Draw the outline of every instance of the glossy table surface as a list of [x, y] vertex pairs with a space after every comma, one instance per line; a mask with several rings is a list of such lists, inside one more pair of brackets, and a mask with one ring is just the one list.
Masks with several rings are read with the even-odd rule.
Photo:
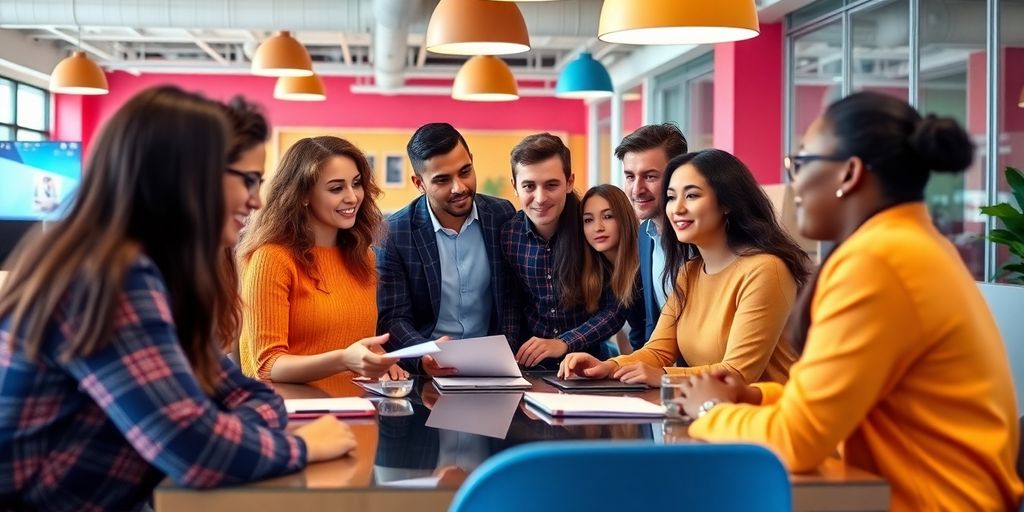
[[[492, 455], [513, 446], [538, 441], [574, 439], [641, 440], [653, 443], [693, 442], [687, 437], [685, 424], [674, 421], [595, 419], [566, 421], [550, 418], [526, 405], [520, 393], [440, 394], [429, 381], [417, 381], [412, 394], [406, 399], [386, 399], [367, 394], [378, 406], [376, 418], [349, 420], [360, 445], [350, 457], [311, 465], [302, 472], [241, 486], [210, 491], [191, 491], [165, 481], [155, 492], [156, 512], [195, 510], [280, 510], [289, 512], [319, 510], [447, 510], [456, 489], [475, 468]], [[794, 510], [888, 510], [889, 488], [883, 479], [831, 459], [814, 473], [792, 475]], [[328, 397], [334, 394], [312, 386], [279, 384], [274, 387], [285, 399]], [[557, 392], [538, 375], [527, 375], [535, 391]], [[658, 389], [640, 392], [620, 393], [659, 403]]]

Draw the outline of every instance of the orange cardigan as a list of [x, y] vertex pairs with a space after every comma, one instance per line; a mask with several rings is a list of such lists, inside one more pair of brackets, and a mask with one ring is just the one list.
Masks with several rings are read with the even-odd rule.
[[1017, 510], [1023, 489], [1015, 470], [1019, 441], [1016, 403], [1006, 351], [989, 309], [953, 246], [934, 227], [923, 202], [890, 207], [867, 221], [827, 259], [812, 301], [812, 323], [803, 357], [792, 367], [788, 384], [762, 384], [763, 405], [731, 404], [718, 406], [689, 427], [691, 437], [713, 441], [747, 441], [769, 445], [793, 471], [812, 470], [838, 448], [846, 462], [883, 476], [891, 484], [893, 511], [983, 510], [992, 511]]

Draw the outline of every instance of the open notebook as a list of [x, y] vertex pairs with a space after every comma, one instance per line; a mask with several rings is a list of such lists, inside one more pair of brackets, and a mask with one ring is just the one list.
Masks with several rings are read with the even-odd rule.
[[663, 407], [636, 397], [576, 394], [526, 392], [525, 397], [526, 402], [546, 414], [556, 417], [577, 417], [654, 418], [663, 417], [665, 412]]
[[284, 400], [289, 419], [310, 419], [329, 414], [341, 417], [362, 417], [374, 415], [376, 411], [372, 402], [363, 398], [347, 397], [343, 398], [288, 399]]

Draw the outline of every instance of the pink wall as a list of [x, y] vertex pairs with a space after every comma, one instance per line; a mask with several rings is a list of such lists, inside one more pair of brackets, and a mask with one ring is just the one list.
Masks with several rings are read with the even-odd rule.
[[764, 184], [779, 183], [781, 179], [782, 140], [783, 58], [783, 31], [780, 23], [761, 24], [761, 35], [750, 40], [716, 45], [714, 52], [714, 147], [732, 152], [746, 164], [759, 182]]
[[[643, 91], [640, 97], [623, 102], [623, 107], [622, 132], [623, 136], [627, 135], [640, 128], [643, 124]], [[642, 89], [640, 86], [635, 89], [638, 91]]]
[[[177, 75], [155, 74], [134, 76], [121, 72], [109, 74], [110, 95], [85, 97], [79, 100], [59, 98], [55, 101], [55, 138], [70, 140], [80, 139], [88, 146], [101, 124], [132, 96], [145, 88], [163, 84], [173, 84], [188, 90], [199, 92], [213, 99], [226, 99], [239, 93], [263, 106], [272, 126], [311, 127], [392, 128], [414, 128], [429, 122], [445, 121], [463, 130], [541, 130], [566, 132], [575, 135], [586, 134], [586, 108], [581, 100], [529, 97], [506, 103], [473, 103], [456, 101], [446, 96], [389, 96], [351, 93], [349, 87], [356, 80], [348, 77], [324, 77], [328, 98], [326, 102], [286, 102], [273, 99], [274, 79], [247, 75], [228, 76], [218, 75]], [[446, 85], [451, 83], [418, 81], [418, 84]]]

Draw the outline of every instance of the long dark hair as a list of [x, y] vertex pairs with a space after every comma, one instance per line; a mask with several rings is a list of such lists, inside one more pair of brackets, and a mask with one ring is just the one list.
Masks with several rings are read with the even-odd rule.
[[[200, 384], [209, 393], [219, 372], [220, 347], [215, 333], [232, 306], [220, 298], [234, 294], [219, 270], [225, 214], [223, 178], [229, 129], [219, 104], [171, 86], [146, 89], [127, 102], [106, 124], [94, 146], [83, 180], [68, 216], [46, 233], [38, 233], [22, 242], [14, 255], [13, 269], [0, 294], [0, 317], [10, 317], [12, 338], [23, 343], [26, 357], [37, 358], [48, 326], [62, 303], [81, 313], [83, 321], [70, 335], [63, 358], [86, 357], [110, 344], [126, 270], [142, 251], [156, 264], [165, 279], [178, 338]], [[82, 282], [88, 285], [74, 288], [73, 282]]]
[[626, 308], [633, 304], [635, 279], [639, 268], [638, 223], [633, 209], [626, 194], [616, 186], [603, 184], [591, 188], [584, 194], [580, 208], [580, 215], [582, 219], [584, 206], [592, 197], [602, 197], [608, 202], [619, 229], [619, 243], [616, 252], [616, 262], [614, 269], [606, 257], [588, 245], [582, 253], [583, 267], [581, 285], [582, 299], [588, 313], [593, 313], [597, 311], [600, 299], [605, 289], [610, 287], [619, 304]]
[[[243, 153], [266, 143], [269, 137], [269, 125], [260, 107], [241, 96], [237, 96], [221, 106], [231, 128], [231, 132], [227, 152], [227, 162], [230, 167], [240, 159]], [[237, 292], [239, 279], [234, 247], [225, 247], [221, 271], [230, 287], [230, 294], [222, 298], [224, 302], [232, 305], [224, 321], [219, 327], [218, 338], [231, 343], [234, 350], [242, 321], [241, 300]], [[251, 171], [251, 169], [239, 169], [243, 171]]]
[[312, 254], [315, 244], [309, 209], [303, 206], [317, 182], [325, 162], [332, 157], [338, 156], [351, 159], [357, 167], [365, 193], [362, 203], [357, 210], [355, 225], [350, 229], [339, 229], [336, 243], [348, 270], [358, 279], [366, 281], [377, 278], [370, 249], [383, 235], [383, 217], [376, 203], [380, 190], [374, 181], [372, 171], [364, 154], [349, 141], [333, 136], [300, 139], [286, 151], [272, 180], [266, 204], [263, 208], [253, 214], [252, 227], [240, 243], [238, 251], [240, 261], [244, 264], [259, 247], [268, 244], [277, 244], [289, 248], [302, 269], [318, 283], [321, 278]]
[[[859, 92], [832, 103], [823, 115], [823, 129], [836, 138], [836, 154], [846, 157], [858, 156], [880, 184], [886, 205], [890, 207], [903, 203], [921, 201], [931, 172], [960, 173], [972, 163], [974, 156], [974, 146], [968, 133], [952, 118], [929, 115], [923, 117], [905, 101], [883, 94], [871, 92]], [[819, 276], [816, 272], [811, 286], [806, 287], [798, 297], [790, 323], [792, 344], [798, 353], [803, 352], [811, 322], [811, 305]]]
[[[672, 159], [667, 166], [662, 188], [662, 204], [666, 204], [671, 176], [686, 164], [692, 164], [714, 190], [720, 208], [729, 212], [727, 216], [726, 237], [728, 246], [742, 256], [766, 253], [782, 259], [800, 289], [805, 284], [809, 273], [809, 259], [806, 254], [778, 222], [772, 203], [746, 166], [732, 154], [718, 149], [709, 149], [682, 155]], [[680, 304], [680, 312], [685, 302], [685, 292], [689, 283], [683, 284], [676, 279], [681, 269], [691, 260], [699, 260], [701, 256], [694, 245], [677, 242], [669, 217], [663, 213], [660, 218], [662, 241], [666, 256], [666, 268], [662, 278], [662, 285], [667, 289], [673, 289]]]
[[[579, 306], [582, 302], [580, 289], [583, 266], [581, 255], [586, 245], [581, 228], [580, 199], [575, 190], [568, 190], [565, 203], [559, 218], [557, 231], [552, 241], [553, 270], [560, 297], [560, 304], [567, 309]], [[513, 177], [515, 181], [517, 165], [531, 165], [558, 156], [567, 182], [572, 173], [570, 151], [560, 138], [549, 133], [541, 133], [528, 136], [513, 148], [510, 157]]]

